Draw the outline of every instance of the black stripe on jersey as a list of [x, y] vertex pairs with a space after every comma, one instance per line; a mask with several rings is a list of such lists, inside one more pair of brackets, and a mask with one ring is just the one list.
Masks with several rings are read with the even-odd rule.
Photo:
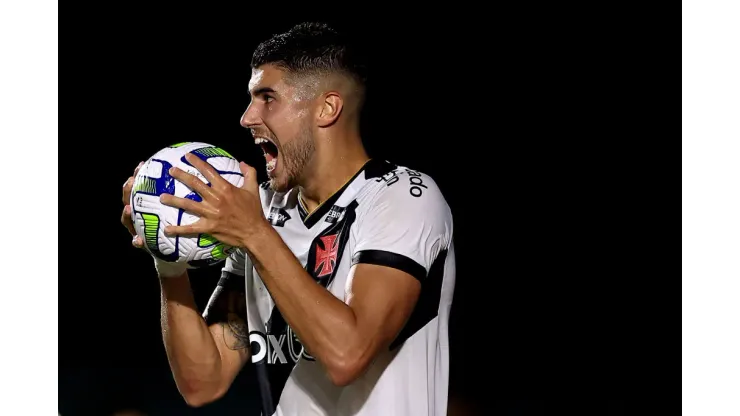
[[[270, 365], [263, 361], [255, 364], [255, 369], [257, 377], [262, 409], [262, 415], [273, 415], [276, 409], [276, 406], [282, 393], [282, 390], [293, 369], [294, 365]], [[256, 342], [251, 345], [255, 346]]]
[[302, 206], [300, 202], [298, 204], [298, 209], [302, 220], [307, 228], [311, 228], [323, 218], [328, 212], [346, 189], [364, 170], [366, 179], [380, 177], [398, 167], [386, 161], [371, 159], [350, 179], [346, 182], [344, 186], [334, 193], [313, 212], [309, 215]]
[[[269, 371], [266, 363], [264, 362], [255, 363], [254, 366], [258, 382], [259, 393], [261, 401], [262, 415], [272, 415], [275, 411], [276, 405], [273, 401], [273, 397], [279, 397], [280, 392], [274, 392], [274, 386], [278, 383], [273, 383], [271, 380]], [[252, 354], [259, 353], [260, 346], [256, 343], [252, 343], [250, 347], [252, 350]], [[292, 365], [289, 370], [292, 371]]]
[[[344, 248], [349, 237], [349, 230], [355, 219], [355, 211], [358, 204], [356, 201], [352, 201], [346, 209], [343, 219], [329, 227], [317, 236], [311, 244], [308, 255], [305, 269], [322, 287], [326, 288], [332, 281], [340, 262]], [[278, 306], [274, 306], [266, 327], [268, 334], [280, 334], [287, 330], [287, 323], [277, 307]], [[326, 259], [316, 265], [317, 255], [317, 249], [328, 254]], [[326, 237], [334, 237], [332, 247], [326, 247], [326, 242], [329, 241]], [[320, 275], [320, 271], [331, 269], [330, 274], [324, 275]], [[334, 257], [334, 262], [330, 257]]]
[[302, 222], [305, 224], [306, 219], [308, 215], [307, 211], [305, 210], [301, 201], [298, 201], [297, 206], [298, 211]]
[[[366, 167], [362, 168], [350, 179], [345, 184], [345, 185], [333, 194], [318, 207], [309, 215], [305, 219], [302, 214], [301, 216], [307, 228], [311, 228], [322, 219], [325, 214], [327, 214], [334, 204], [346, 189]], [[299, 201], [299, 211], [300, 213], [301, 205]], [[372, 162], [372, 161], [367, 162], [365, 166], [366, 166]]]
[[324, 230], [312, 241], [308, 254], [305, 268], [310, 275], [326, 289], [334, 278], [350, 235], [349, 231], [356, 218], [356, 209], [359, 205], [355, 199], [345, 208], [342, 220], [335, 223]]
[[387, 161], [374, 160], [366, 165], [365, 170], [365, 179], [367, 180], [375, 178], [379, 178], [394, 170], [398, 167], [396, 164], [391, 163]]
[[437, 316], [439, 308], [444, 271], [445, 262], [447, 257], [447, 250], [441, 251], [432, 264], [429, 273], [425, 279], [421, 280], [421, 289], [418, 301], [409, 319], [404, 327], [396, 338], [391, 344], [389, 348], [392, 350], [403, 344], [403, 342], [413, 335]]
[[[245, 297], [245, 277], [225, 271], [222, 271], [221, 276], [209, 300], [203, 313], [203, 317], [207, 325], [227, 321], [229, 312], [227, 305], [230, 292], [234, 293], [241, 297]], [[240, 316], [240, 318], [246, 321], [246, 316]]]
[[[306, 271], [325, 289], [332, 282], [341, 261], [343, 252], [350, 235], [349, 231], [356, 217], [355, 212], [358, 205], [357, 201], [352, 201], [345, 210], [341, 221], [334, 223], [316, 237], [311, 244], [306, 265]], [[292, 359], [288, 359], [286, 364], [273, 363], [268, 365], [266, 359], [255, 364], [262, 403], [262, 411], [264, 415], [272, 415], [287, 380], [295, 365]], [[277, 306], [274, 306], [267, 324], [265, 337], [269, 340], [270, 336], [285, 337], [285, 342], [292, 342], [293, 332], [289, 331], [288, 325]], [[259, 354], [259, 344], [252, 342], [252, 357]], [[303, 355], [302, 359], [314, 360]]]
[[241, 292], [245, 292], [245, 277], [226, 271], [222, 271], [221, 276], [216, 286], [221, 286], [228, 290], [236, 290]]
[[360, 263], [379, 265], [394, 268], [405, 272], [413, 276], [422, 282], [426, 276], [426, 271], [424, 267], [415, 261], [405, 256], [396, 253], [380, 250], [365, 250], [357, 253], [353, 256], [352, 265]]

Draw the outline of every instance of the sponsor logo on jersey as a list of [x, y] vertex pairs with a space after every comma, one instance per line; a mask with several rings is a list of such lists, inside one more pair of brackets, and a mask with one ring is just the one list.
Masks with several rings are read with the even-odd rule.
[[344, 213], [345, 208], [340, 206], [334, 205], [329, 212], [326, 217], [325, 222], [330, 223], [335, 223], [341, 218], [343, 211]]
[[274, 226], [284, 227], [285, 222], [291, 219], [290, 215], [282, 208], [272, 207], [270, 213], [267, 219]]
[[268, 364], [295, 364], [302, 358], [311, 361], [316, 360], [305, 349], [292, 328], [287, 327], [287, 330], [279, 334], [266, 334], [260, 331], [252, 331], [249, 336], [251, 352], [251, 361], [256, 364], [264, 362]]

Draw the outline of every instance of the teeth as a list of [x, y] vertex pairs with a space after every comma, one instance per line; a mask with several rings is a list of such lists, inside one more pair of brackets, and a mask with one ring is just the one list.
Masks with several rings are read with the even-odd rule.
[[277, 160], [276, 158], [271, 160], [266, 164], [267, 170], [268, 173], [273, 171], [274, 170], [276, 165]]
[[268, 140], [264, 138], [257, 137], [256, 139], [255, 137], [254, 143], [258, 145], [262, 143], [264, 143], [268, 142]]

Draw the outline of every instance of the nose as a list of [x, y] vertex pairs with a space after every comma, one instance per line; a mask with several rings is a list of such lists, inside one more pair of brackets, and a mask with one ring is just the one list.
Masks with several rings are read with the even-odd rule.
[[260, 120], [257, 109], [250, 104], [245, 111], [242, 116], [240, 120], [240, 125], [245, 128], [252, 128], [257, 125], [260, 124]]

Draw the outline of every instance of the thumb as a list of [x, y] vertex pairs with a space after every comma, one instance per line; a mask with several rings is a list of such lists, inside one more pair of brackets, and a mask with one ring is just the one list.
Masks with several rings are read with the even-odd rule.
[[256, 170], [252, 167], [243, 162], [239, 163], [240, 170], [244, 176], [244, 180], [241, 188], [249, 191], [253, 193], [258, 193], [258, 187]]

